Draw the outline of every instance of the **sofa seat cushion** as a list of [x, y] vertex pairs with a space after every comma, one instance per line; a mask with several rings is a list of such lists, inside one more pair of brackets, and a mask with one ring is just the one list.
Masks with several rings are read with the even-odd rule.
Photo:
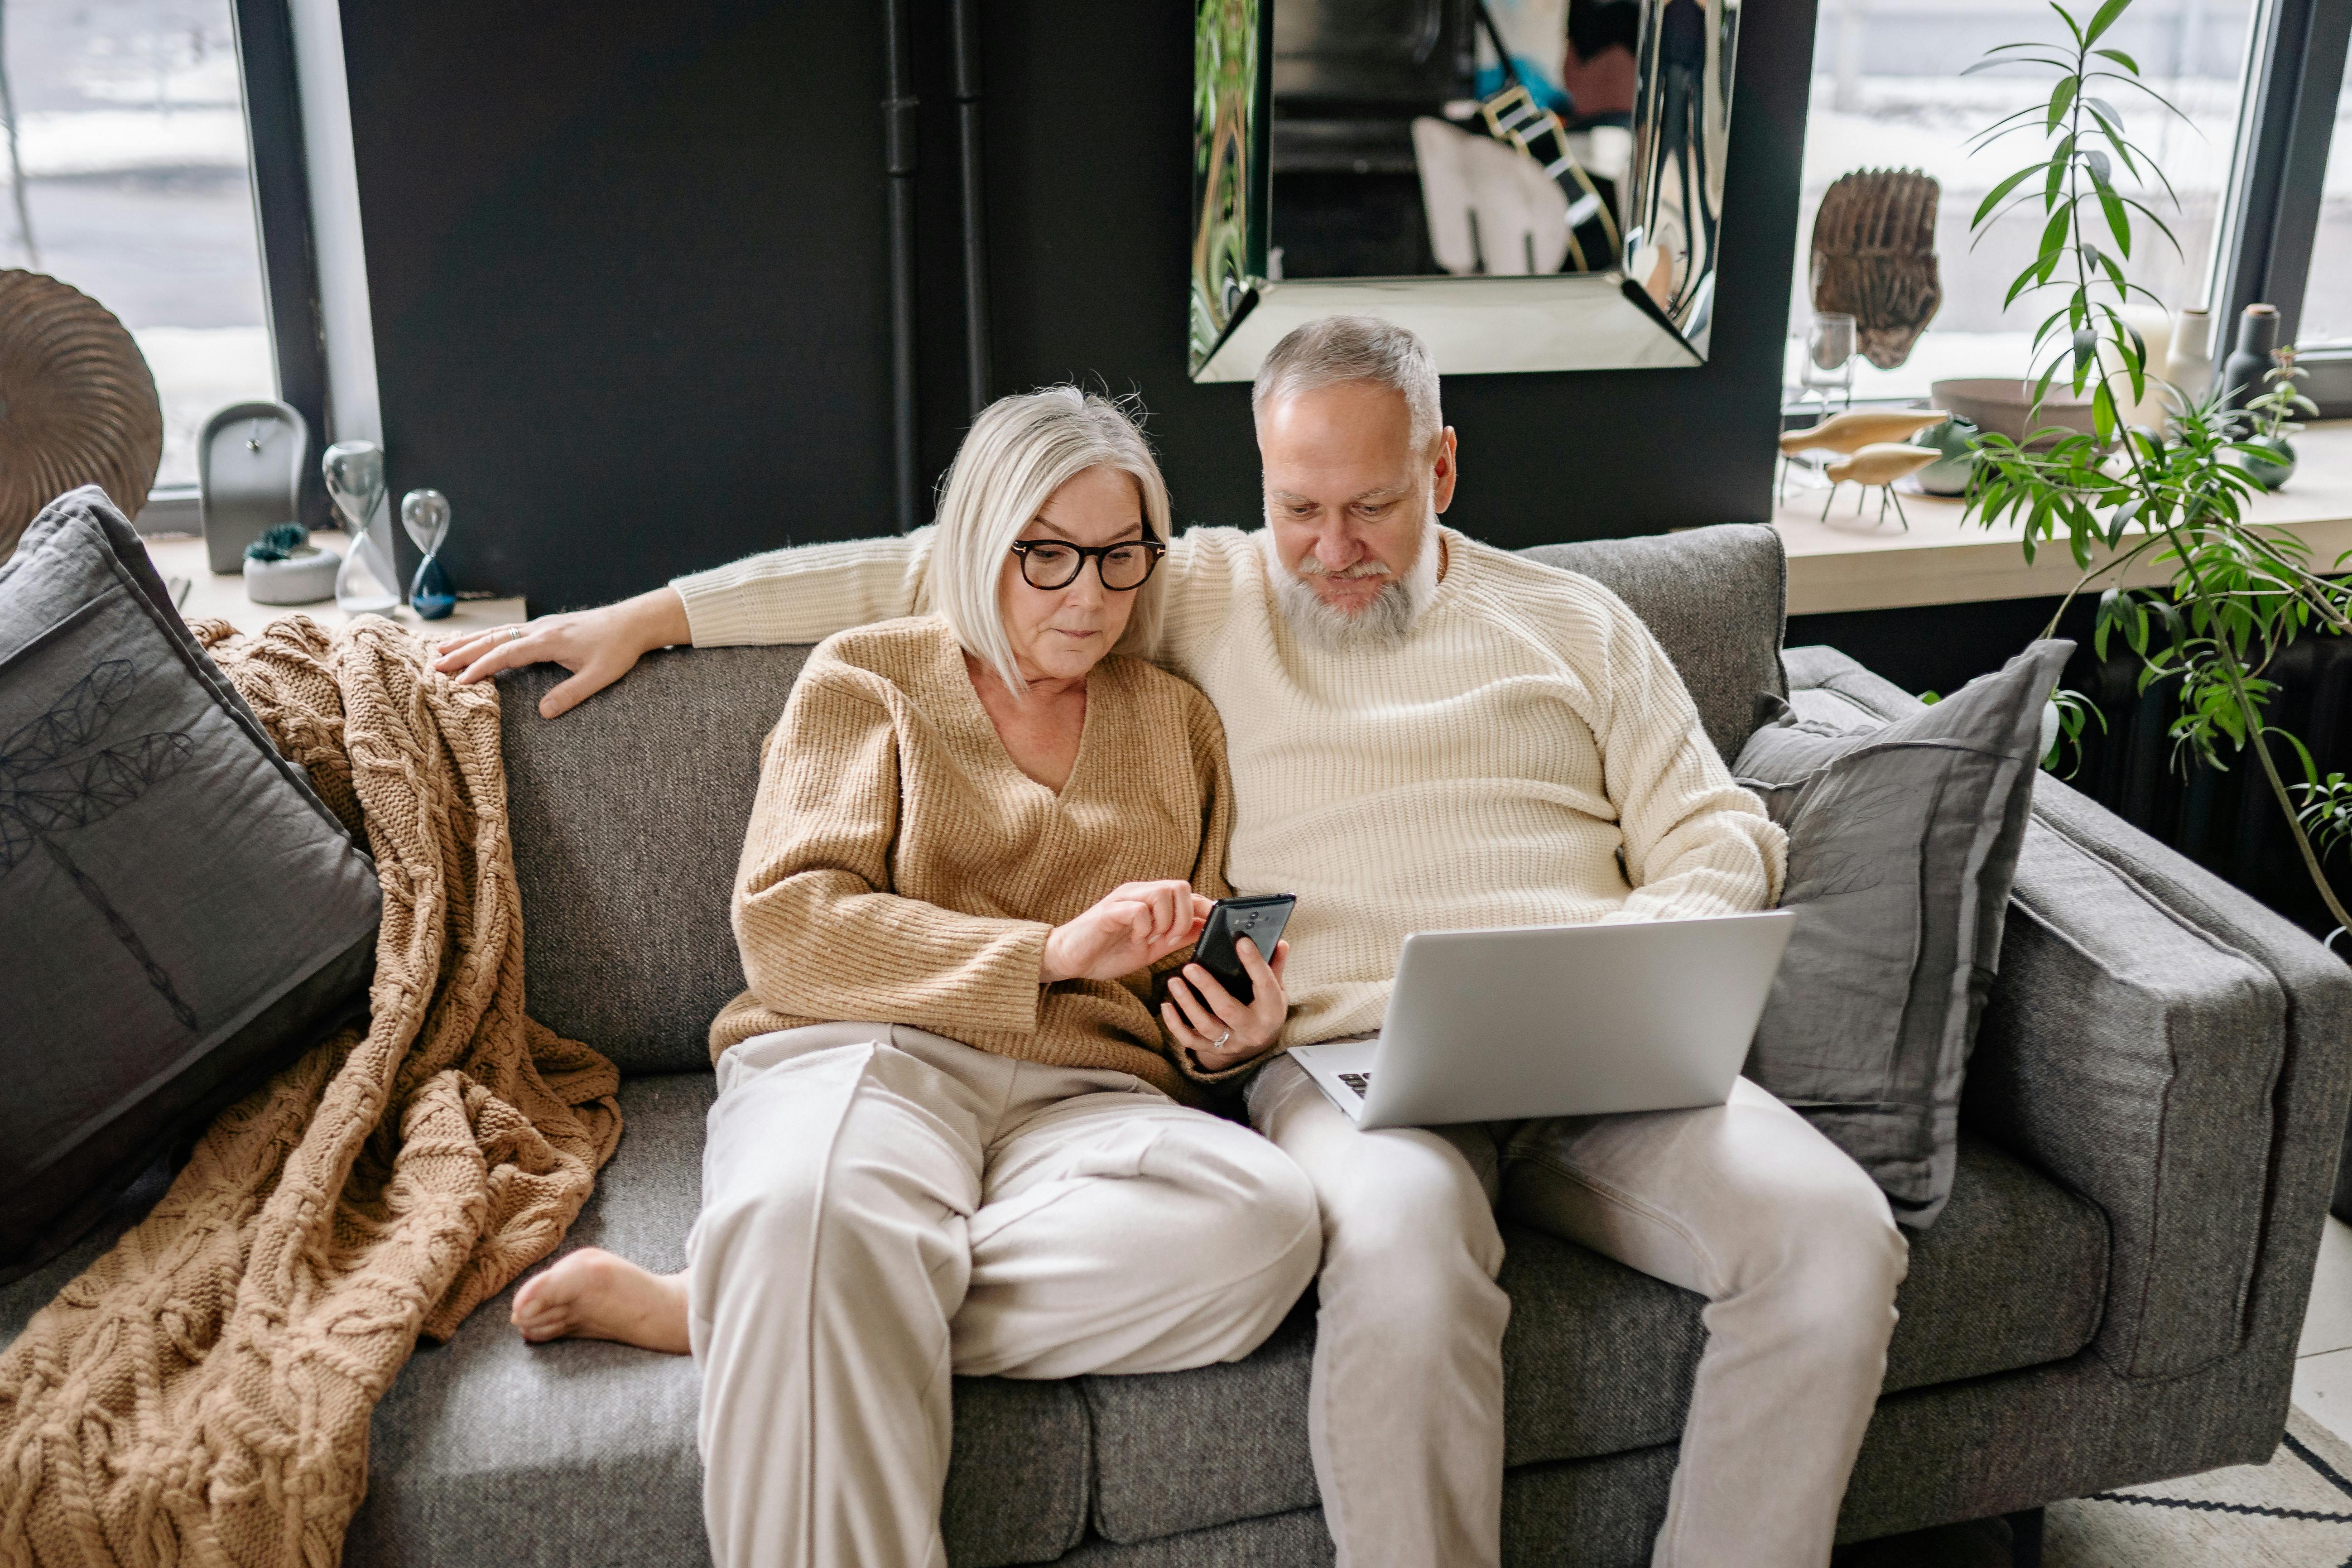
[[[1936, 1227], [1911, 1237], [1911, 1264], [1887, 1373], [1890, 1392], [2061, 1361], [2079, 1352], [2098, 1330], [2109, 1243], [2101, 1213], [1996, 1146], [1963, 1134], [1953, 1198]], [[1506, 1342], [1507, 1463], [1514, 1467], [1614, 1454], [1677, 1441], [1704, 1338], [1702, 1299], [1546, 1234], [1506, 1224], [1507, 1258], [1499, 1279], [1513, 1300]], [[1306, 1401], [1313, 1325], [1302, 1309], [1250, 1359], [1184, 1373], [1084, 1379], [1096, 1453], [1095, 1529], [1108, 1540], [1129, 1542], [1311, 1505], [1318, 1498], [1307, 1446]]]
[[[352, 1568], [538, 1564], [574, 1568], [707, 1562], [696, 1433], [699, 1384], [692, 1360], [592, 1341], [526, 1345], [508, 1321], [512, 1289], [478, 1308], [446, 1345], [421, 1347], [374, 1414], [368, 1495], [348, 1537], [344, 1560]], [[954, 1394], [956, 1433], [945, 1520], [952, 1561], [961, 1568], [1052, 1560], [1083, 1534], [1089, 1456], [1086, 1415], [1070, 1384], [958, 1379]], [[704, 1117], [716, 1090], [709, 1072], [633, 1078], [623, 1082], [624, 1140], [564, 1247], [597, 1246], [657, 1270], [675, 1270], [698, 1205]]]

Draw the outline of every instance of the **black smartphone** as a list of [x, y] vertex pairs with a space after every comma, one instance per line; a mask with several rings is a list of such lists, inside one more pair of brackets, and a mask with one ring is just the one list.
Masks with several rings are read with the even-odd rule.
[[1234, 948], [1237, 941], [1245, 935], [1255, 944], [1262, 957], [1270, 963], [1296, 901], [1295, 895], [1283, 894], [1224, 899], [1214, 903], [1195, 948], [1193, 958], [1230, 993], [1244, 1003], [1254, 1001], [1255, 987]]

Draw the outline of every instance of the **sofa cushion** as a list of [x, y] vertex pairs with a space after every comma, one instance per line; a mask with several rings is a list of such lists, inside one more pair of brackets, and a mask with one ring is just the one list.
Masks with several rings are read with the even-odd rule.
[[550, 722], [537, 716], [538, 700], [568, 672], [546, 664], [500, 676], [512, 847], [525, 913], [525, 954], [531, 1014], [559, 1034], [592, 1044], [626, 1074], [709, 1071], [708, 1027], [723, 1005], [745, 988], [730, 915], [733, 879], [757, 787], [761, 745], [777, 722], [807, 648], [772, 647], [657, 651], [579, 715]]
[[[2344, 970], [2285, 921], [2045, 773], [2037, 775], [2033, 814], [2019, 860], [2002, 954], [2004, 979], [1989, 1004], [1963, 1108], [1964, 1125], [2032, 1151], [2052, 1176], [2101, 1208], [2114, 1236], [2108, 1299], [2096, 1345], [2107, 1364], [2135, 1378], [2184, 1376], [2236, 1353], [2255, 1318], [2253, 1291], [2265, 1248], [2299, 1246], [2264, 1220], [2280, 1173], [2281, 1076], [2294, 1071], [2295, 1042], [2336, 1039]], [[1831, 647], [1795, 647], [1788, 657], [1797, 710], [1832, 713], [1832, 703], [1885, 722], [1922, 710], [1916, 700]], [[2290, 1273], [2309, 1280], [2308, 1252]]]
[[[369, 1491], [346, 1541], [345, 1563], [490, 1567], [703, 1563], [706, 1559], [696, 1433], [699, 1384], [693, 1361], [597, 1342], [527, 1345], [507, 1321], [514, 1287], [478, 1308], [446, 1344], [419, 1349], [373, 1415]], [[1049, 1560], [1075, 1544], [1083, 1531], [1089, 1456], [1086, 1415], [1071, 1384], [959, 1378], [954, 1391], [955, 1455], [943, 1516], [953, 1563], [962, 1568]], [[598, 1246], [659, 1271], [676, 1270], [698, 1204], [705, 1114], [716, 1092], [708, 1070], [625, 1079], [620, 1096], [625, 1133], [563, 1247]]]
[[1733, 760], [1754, 726], [1757, 697], [1787, 693], [1779, 653], [1785, 619], [1785, 555], [1777, 530], [1759, 524], [1726, 524], [1659, 536], [1534, 546], [1519, 552], [1528, 558], [1588, 576], [1613, 591], [1650, 627], [1689, 689], [1707, 733], [1727, 763]]
[[1732, 770], [1788, 832], [1788, 873], [1780, 903], [1799, 915], [1748, 1058], [1745, 1074], [1796, 1109], [1872, 1173], [1904, 1224], [1924, 1228], [1937, 1218], [1950, 1191], [1965, 1066], [1997, 967], [2009, 894], [2032, 805], [2042, 713], [2073, 644], [2043, 640], [1940, 703], [1893, 723], [1857, 730], [1834, 729], [1786, 715], [1753, 733]]
[[46, 507], [0, 568], [0, 1057], [9, 1089], [0, 1099], [0, 1278], [51, 1257], [89, 1225], [110, 1199], [164, 1152], [364, 1005], [381, 901], [367, 853], [277, 747], [178, 619], [139, 539], [97, 487], [84, 487]]
[[[1964, 1137], [1952, 1200], [1937, 1226], [1915, 1237], [1886, 1376], [1889, 1392], [2062, 1361], [2081, 1350], [2097, 1331], [2106, 1280], [2107, 1235], [2100, 1212], [1991, 1143]], [[1506, 1343], [1507, 1462], [1513, 1467], [1608, 1455], [1678, 1441], [1693, 1375], [1705, 1342], [1700, 1298], [1543, 1233], [1507, 1224], [1507, 1253], [1500, 1280], [1513, 1300]], [[1096, 1439], [1095, 1529], [1108, 1541], [1130, 1542], [1307, 1506], [1318, 1498], [1307, 1449], [1305, 1400], [1313, 1339], [1303, 1310], [1245, 1362], [1184, 1373], [1084, 1379]]]

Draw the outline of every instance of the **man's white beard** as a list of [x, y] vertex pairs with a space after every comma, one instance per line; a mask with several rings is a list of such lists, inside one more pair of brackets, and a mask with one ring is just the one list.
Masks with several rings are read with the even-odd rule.
[[[1271, 528], [1265, 531], [1264, 543], [1269, 572], [1284, 617], [1297, 634], [1327, 652], [1343, 652], [1363, 647], [1391, 647], [1402, 641], [1435, 594], [1442, 547], [1433, 518], [1413, 564], [1402, 579], [1396, 579], [1384, 569], [1362, 574], [1390, 576], [1373, 600], [1353, 615], [1339, 610], [1324, 600], [1308, 582], [1280, 561]], [[1310, 553], [1301, 564], [1314, 563]]]

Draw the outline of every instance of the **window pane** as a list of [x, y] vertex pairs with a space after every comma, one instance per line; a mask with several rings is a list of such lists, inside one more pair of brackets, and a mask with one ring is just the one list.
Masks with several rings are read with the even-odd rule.
[[[2026, 368], [2033, 324], [2056, 304], [2001, 306], [2009, 283], [2037, 251], [2042, 221], [2038, 202], [2002, 219], [1972, 250], [1969, 219], [1999, 180], [2043, 155], [2038, 130], [2007, 137], [1971, 153], [1972, 137], [2007, 113], [2046, 100], [2053, 71], [2010, 68], [1961, 77], [1994, 44], [2065, 38], [2062, 24], [2039, 0], [1824, 0], [1819, 23], [1805, 151], [1786, 383], [1798, 385], [1805, 331], [1813, 313], [1809, 277], [1812, 221], [1823, 194], [1839, 176], [1863, 169], [1920, 169], [1942, 185], [1935, 231], [1942, 304], [1902, 365], [1885, 370], [1854, 358], [1854, 397], [1925, 397], [1935, 379], [2018, 374]], [[2149, 85], [2178, 107], [2186, 120], [2167, 114], [2141, 95], [2105, 85], [2132, 139], [2148, 149], [2180, 198], [2177, 213], [2160, 192], [2139, 192], [2119, 169], [2119, 188], [2144, 200], [2179, 237], [2179, 252], [2137, 217], [2129, 277], [2173, 309], [2204, 300], [2241, 100], [2250, 20], [2250, 0], [2138, 0], [2102, 41], [2133, 56]], [[2095, 7], [2078, 0], [2074, 8], [2085, 18]]]
[[167, 428], [159, 486], [195, 482], [195, 434], [211, 411], [234, 400], [275, 396], [229, 0], [7, 0], [5, 65], [17, 119], [21, 194], [0, 142], [0, 179], [10, 199], [0, 203], [0, 260], [49, 273], [96, 299], [131, 328], [157, 381]]
[[2337, 99], [2334, 133], [2323, 188], [2322, 204], [2298, 333], [2301, 346], [2352, 344], [2352, 62], [2347, 62], [2346, 80]]

